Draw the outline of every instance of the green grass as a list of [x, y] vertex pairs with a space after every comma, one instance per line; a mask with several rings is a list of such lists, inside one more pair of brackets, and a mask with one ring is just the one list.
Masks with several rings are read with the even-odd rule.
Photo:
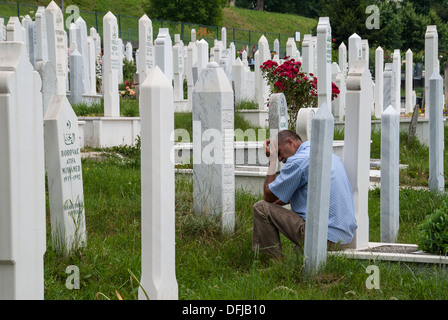
[[[318, 20], [291, 14], [270, 13], [231, 7], [223, 8], [223, 22], [218, 26], [204, 26], [188, 23], [181, 24], [180, 22], [160, 21], [152, 19], [155, 39], [159, 28], [169, 28], [171, 36], [175, 34], [183, 34], [184, 43], [189, 43], [191, 30], [195, 28], [198, 33], [198, 40], [204, 38], [213, 47], [213, 38], [221, 38], [221, 27], [227, 27], [227, 39], [234, 42], [237, 50], [242, 50], [243, 46], [252, 48], [253, 44], [257, 45], [259, 38], [264, 34], [271, 44], [277, 37], [280, 41], [283, 54], [286, 50], [286, 42], [288, 37], [293, 37], [296, 31], [300, 31], [302, 36], [316, 30]], [[64, 0], [64, 8], [74, 4], [80, 8], [82, 18], [86, 21], [88, 29], [95, 27], [101, 34], [103, 17], [109, 10], [117, 16], [120, 29], [120, 37], [124, 42], [131, 41], [138, 42], [138, 19], [144, 14], [143, 2], [131, 0], [115, 1], [108, 0], [104, 1], [96, 0], [91, 1], [81, 0]], [[19, 12], [21, 16], [29, 15], [33, 18], [38, 6], [46, 6], [51, 2], [48, 0], [20, 0]], [[7, 18], [11, 16], [17, 16], [17, 4], [12, 2], [0, 5], [0, 17]], [[202, 37], [198, 31], [203, 27], [208, 32]], [[66, 20], [71, 16], [71, 12], [63, 13]], [[251, 49], [247, 49], [249, 56], [252, 56]]]
[[[222, 234], [219, 219], [209, 219], [193, 213], [193, 187], [191, 177], [178, 175], [176, 179], [176, 272], [180, 300], [236, 300], [258, 299], [269, 300], [328, 300], [401, 299], [405, 300], [422, 299], [448, 299], [448, 270], [445, 266], [366, 260], [354, 260], [339, 256], [328, 256], [327, 263], [321, 274], [313, 280], [303, 278], [303, 253], [294, 251], [291, 241], [281, 236], [286, 261], [277, 263], [251, 250], [252, 224], [252, 205], [262, 197], [237, 191], [235, 197], [236, 226], [233, 235]], [[57, 256], [51, 248], [49, 212], [47, 212], [47, 236], [48, 247], [45, 257], [45, 299], [117, 299], [116, 290], [124, 300], [137, 299], [137, 283], [131, 276], [131, 271], [139, 279], [141, 273], [140, 258], [141, 242], [140, 229], [140, 203], [141, 199], [139, 153], [136, 148], [116, 147], [105, 151], [119, 152], [124, 158], [109, 156], [102, 161], [83, 160], [83, 170], [87, 231], [87, 247], [80, 250], [71, 258]], [[407, 188], [400, 191], [400, 227], [398, 235], [398, 243], [416, 243], [418, 238], [418, 225], [448, 198], [443, 194]], [[369, 209], [370, 241], [380, 241], [380, 188], [369, 191]], [[80, 270], [81, 289], [69, 290], [64, 286], [68, 275], [65, 271], [69, 265], [76, 265]], [[365, 269], [370, 265], [378, 266], [380, 273], [380, 289], [367, 289], [365, 284], [368, 276]], [[415, 142], [407, 145], [411, 158], [421, 162], [426, 157], [425, 148]], [[372, 153], [379, 151], [380, 132], [372, 132]], [[400, 140], [407, 141], [403, 133]]]
[[[192, 179], [179, 174], [176, 179], [176, 273], [179, 289], [179, 298], [183, 300], [225, 299], [232, 300], [261, 299], [270, 300], [335, 299], [339, 300], [378, 299], [448, 299], [448, 274], [446, 266], [358, 260], [329, 255], [324, 271], [313, 281], [303, 279], [303, 254], [294, 250], [290, 241], [282, 237], [286, 262], [275, 263], [251, 250], [252, 224], [252, 205], [262, 197], [237, 191], [236, 196], [236, 226], [233, 235], [222, 234], [219, 220], [206, 218], [193, 214]], [[51, 249], [49, 217], [47, 227], [48, 247], [45, 257], [45, 300], [63, 299], [102, 299], [106, 296], [111, 299], [118, 299], [115, 290], [126, 300], [137, 299], [137, 283], [131, 279], [129, 270], [139, 278], [141, 274], [140, 263], [140, 168], [113, 156], [103, 161], [83, 160], [83, 171], [87, 229], [87, 247], [80, 250], [71, 258], [57, 256]], [[400, 192], [400, 221], [399, 242], [414, 243], [416, 238], [416, 227], [432, 210], [440, 205], [442, 196], [428, 191], [404, 190]], [[379, 189], [369, 192], [370, 241], [379, 241]], [[68, 275], [64, 272], [69, 264], [80, 268], [80, 290], [69, 290], [64, 286]], [[370, 290], [366, 288], [366, 267], [370, 265], [377, 265], [380, 271], [380, 290]]]

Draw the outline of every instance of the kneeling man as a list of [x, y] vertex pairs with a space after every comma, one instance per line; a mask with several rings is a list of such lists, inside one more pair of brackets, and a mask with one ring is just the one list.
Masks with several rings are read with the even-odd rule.
[[[300, 137], [295, 132], [288, 130], [279, 132], [273, 141], [267, 140], [264, 145], [266, 155], [269, 159], [269, 170], [264, 183], [264, 200], [257, 202], [253, 207], [253, 217], [254, 215], [252, 249], [266, 253], [275, 258], [283, 259], [279, 231], [296, 245], [303, 248], [307, 207], [308, 178], [310, 155], [310, 141], [302, 142]], [[353, 196], [351, 187], [344, 167], [340, 158], [333, 153], [332, 160], [329, 210], [328, 229], [328, 241], [329, 247], [348, 244], [352, 241], [357, 225], [355, 220]], [[277, 170], [277, 159], [285, 164], [277, 177]], [[282, 207], [289, 203], [292, 210]]]

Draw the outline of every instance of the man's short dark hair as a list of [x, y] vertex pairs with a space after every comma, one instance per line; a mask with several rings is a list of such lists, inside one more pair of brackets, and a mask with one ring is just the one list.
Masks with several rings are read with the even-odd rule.
[[278, 144], [282, 144], [281, 145], [285, 144], [287, 138], [291, 138], [293, 140], [297, 142], [299, 141], [302, 142], [302, 141], [299, 135], [295, 132], [291, 130], [283, 130], [278, 133]]

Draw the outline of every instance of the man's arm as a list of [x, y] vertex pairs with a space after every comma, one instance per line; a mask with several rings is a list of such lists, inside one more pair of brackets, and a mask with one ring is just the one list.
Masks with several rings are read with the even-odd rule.
[[267, 174], [265, 179], [264, 186], [264, 199], [265, 201], [273, 203], [279, 200], [271, 191], [269, 188], [269, 184], [275, 180], [276, 176], [276, 174], [271, 175]]
[[265, 152], [266, 156], [269, 158], [269, 162], [268, 171], [265, 179], [264, 186], [264, 200], [268, 202], [278, 204], [282, 206], [285, 205], [269, 188], [269, 184], [275, 180], [277, 171], [278, 159], [277, 151], [274, 144], [268, 139], [264, 142]]

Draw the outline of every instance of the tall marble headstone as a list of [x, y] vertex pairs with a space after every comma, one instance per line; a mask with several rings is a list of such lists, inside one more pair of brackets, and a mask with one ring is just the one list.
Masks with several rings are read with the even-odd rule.
[[146, 77], [151, 71], [154, 65], [154, 52], [153, 35], [153, 31], [152, 22], [146, 14], [139, 19], [139, 54], [138, 58], [137, 71], [139, 75], [139, 83], [142, 84], [146, 78]]
[[288, 125], [288, 119], [289, 119], [286, 99], [284, 93], [275, 93], [270, 95], [269, 112], [269, 123], [270, 137], [275, 137], [280, 131], [284, 130], [288, 130], [289, 126]]
[[405, 99], [405, 114], [409, 114], [410, 113], [414, 110], [413, 95], [413, 52], [409, 48], [406, 53], [406, 70], [405, 91], [406, 92]]
[[83, 101], [83, 97], [82, 97], [84, 89], [83, 83], [84, 79], [83, 67], [84, 63], [83, 58], [78, 50], [76, 42], [73, 42], [70, 52], [70, 101], [73, 105], [81, 103]]
[[309, 172], [307, 206], [307, 217], [305, 229], [304, 256], [304, 271], [307, 276], [311, 276], [319, 271], [319, 270], [326, 261], [327, 251], [330, 192], [332, 160], [334, 125], [334, 119], [329, 108], [325, 101], [318, 109], [312, 121], [312, 128]]
[[183, 42], [179, 38], [173, 47], [173, 66], [174, 88], [174, 101], [180, 101], [184, 99], [183, 83], [184, 75], [184, 46]]
[[[258, 94], [257, 99], [258, 105], [260, 110], [266, 110], [267, 108], [268, 98], [270, 93], [270, 89], [267, 84], [267, 80], [263, 76], [261, 72], [259, 72], [257, 81], [258, 85]], [[266, 61], [268, 61], [271, 57], [269, 46], [269, 43], [264, 35], [260, 37], [258, 44], [259, 60], [259, 65], [255, 66], [259, 69], [262, 64]]]
[[244, 99], [245, 74], [244, 68], [245, 68], [240, 58], [238, 57], [234, 62], [232, 66], [233, 90], [234, 88], [235, 104], [237, 105], [241, 103]]
[[443, 79], [438, 73], [434, 73], [431, 77], [430, 81], [429, 100], [430, 113], [429, 120], [429, 189], [436, 191], [444, 191], [445, 186], [444, 167], [444, 139], [443, 116]]
[[429, 87], [429, 83], [431, 76], [435, 73], [440, 74], [440, 69], [438, 57], [438, 34], [436, 25], [429, 25], [426, 30], [425, 37], [425, 93], [425, 118], [429, 120], [430, 114], [430, 107], [429, 103], [430, 97]]
[[6, 26], [6, 33], [7, 41], [17, 41], [24, 42], [25, 44], [24, 34], [22, 26], [18, 17], [10, 17]]
[[165, 74], [170, 81], [174, 80], [173, 79], [173, 62], [172, 41], [169, 32], [169, 28], [160, 28], [159, 33], [155, 41], [155, 64], [159, 66], [159, 67]]
[[394, 91], [395, 85], [395, 75], [392, 63], [386, 63], [385, 66], [383, 77], [384, 81], [383, 92], [383, 104], [382, 102], [383, 107], [391, 105], [395, 108], [394, 104], [395, 102], [394, 95], [395, 89]]
[[40, 91], [41, 83], [40, 76], [34, 71], [27, 55], [24, 42], [2, 42], [0, 44], [0, 92], [0, 160], [0, 300], [37, 300], [44, 299], [44, 256], [46, 249], [45, 177], [43, 119], [42, 110], [42, 99]]
[[314, 68], [314, 48], [311, 35], [306, 34], [304, 37], [302, 45], [302, 66], [303, 72], [308, 73], [314, 73], [315, 69]]
[[197, 81], [193, 94], [193, 186], [194, 212], [211, 216], [221, 215], [223, 232], [232, 233], [235, 225], [235, 188], [234, 165], [234, 113], [233, 92], [225, 73], [215, 62], [210, 62], [202, 72]]
[[104, 106], [104, 116], [109, 117], [120, 117], [120, 103], [118, 89], [119, 81], [120, 51], [122, 50], [118, 36], [118, 26], [116, 17], [109, 11], [103, 18], [103, 41], [104, 45], [103, 66], [103, 84]]
[[[170, 156], [175, 144], [170, 138], [174, 130], [174, 108], [172, 84], [158, 66], [155, 66], [142, 84], [140, 96], [141, 128], [141, 199], [142, 249], [141, 253], [142, 267], [141, 286], [138, 295], [139, 299], [162, 300], [171, 300], [178, 299], [178, 286], [176, 278], [175, 251], [175, 183], [174, 158]], [[142, 288], [147, 292], [148, 298], [143, 291]]]
[[83, 89], [82, 94], [92, 94], [91, 90], [89, 70], [90, 66], [89, 54], [88, 43], [88, 39], [87, 26], [85, 21], [80, 15], [75, 22], [77, 29], [77, 49], [82, 58], [82, 71]]
[[67, 91], [67, 55], [65, 43], [64, 18], [61, 10], [55, 2], [53, 0], [46, 8], [45, 17], [46, 15], [48, 51], [48, 57], [55, 68], [57, 80], [57, 93], [61, 95], [65, 95]]
[[393, 55], [393, 61], [394, 77], [393, 102], [392, 104], [399, 114], [401, 111], [401, 58], [400, 51], [399, 49], [395, 49]]
[[399, 226], [399, 134], [400, 130], [399, 113], [393, 106], [390, 105], [382, 114], [381, 119], [381, 207], [381, 242], [390, 243], [397, 242]]
[[52, 242], [53, 246], [57, 252], [67, 255], [86, 245], [86, 227], [81, 156], [79, 137], [78, 119], [65, 95], [52, 95], [44, 118], [45, 156], [49, 194]]
[[384, 52], [382, 48], [378, 47], [375, 51], [375, 105], [374, 110], [375, 110], [374, 114], [377, 119], [380, 119], [383, 111], [383, 106], [384, 84]]
[[354, 33], [349, 37], [348, 46], [348, 52], [349, 50], [348, 57], [348, 68], [350, 69], [352, 66], [354, 61], [363, 59], [362, 58], [362, 43], [361, 38], [358, 34]]
[[317, 44], [316, 48], [317, 54], [318, 81], [317, 85], [318, 95], [318, 107], [325, 103], [329, 109], [331, 107], [332, 85], [332, 75], [331, 71], [332, 57], [332, 51], [331, 44], [332, 46], [331, 29], [330, 22], [328, 17], [320, 17], [319, 22], [317, 28]]
[[207, 65], [209, 62], [209, 46], [207, 42], [203, 39], [202, 39], [197, 42], [196, 46], [197, 50], [197, 64], [196, 62], [198, 77], [204, 68], [205, 69]]
[[369, 190], [370, 156], [371, 114], [373, 99], [373, 95], [371, 81], [371, 75], [365, 60], [353, 60], [347, 78], [346, 109], [345, 128], [344, 151], [344, 166], [353, 191], [354, 198], [355, 216], [358, 226], [351, 244], [355, 248], [367, 247], [369, 240], [368, 194]]

